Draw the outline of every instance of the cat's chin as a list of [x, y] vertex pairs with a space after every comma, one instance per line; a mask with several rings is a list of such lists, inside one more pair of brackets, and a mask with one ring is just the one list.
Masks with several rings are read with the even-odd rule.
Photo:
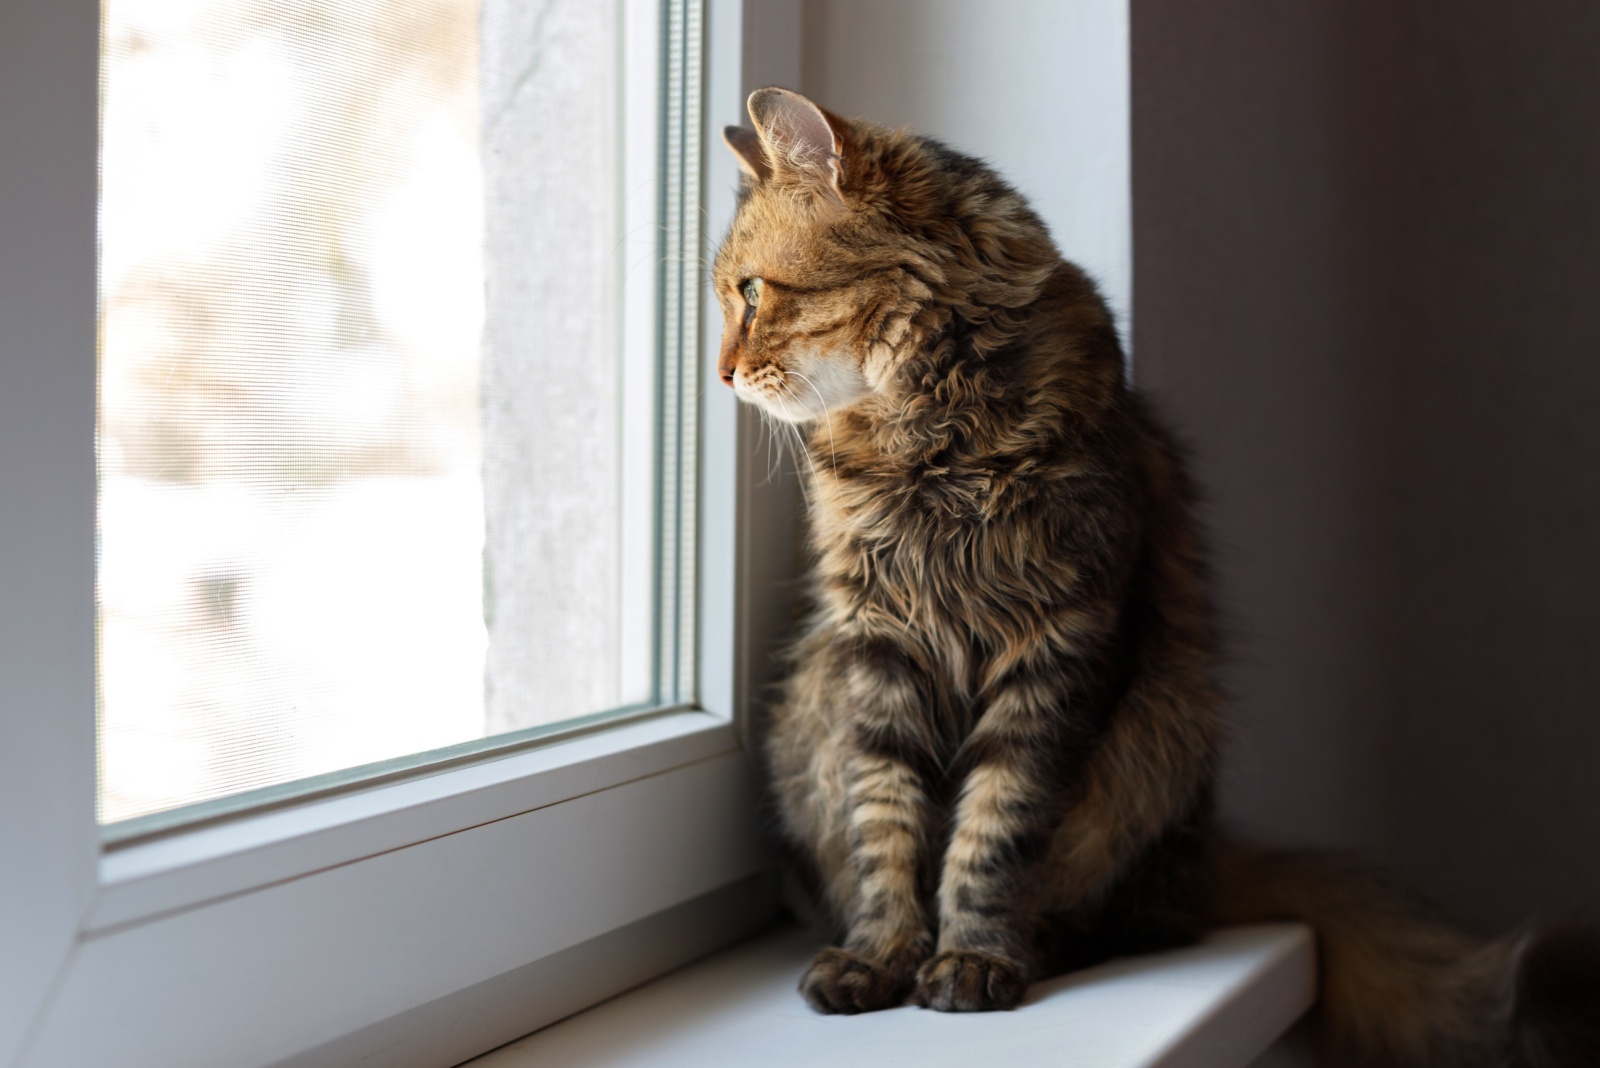
[[810, 423], [856, 404], [872, 390], [860, 368], [847, 358], [810, 348], [795, 348], [787, 354], [786, 365], [771, 360], [756, 367], [737, 366], [729, 382], [739, 400], [756, 406], [778, 421], [798, 425]]
[[765, 397], [739, 396], [741, 401], [756, 407], [776, 421], [791, 425], [805, 427], [855, 406], [864, 398], [859, 396], [850, 398], [842, 403], [830, 403], [825, 408], [814, 403], [807, 405], [798, 405], [793, 398], [775, 400]]
[[763, 410], [777, 421], [790, 425], [804, 427], [812, 424], [822, 417], [822, 413], [797, 413], [792, 410], [782, 411], [763, 406]]
[[757, 398], [748, 401], [761, 409], [764, 413], [777, 421], [796, 426], [806, 426], [824, 417], [827, 413], [827, 409], [809, 405], [802, 405], [791, 399], [774, 401], [767, 398]]
[[741, 402], [755, 407], [774, 420], [791, 425], [805, 426], [857, 404], [866, 393], [838, 391], [838, 396], [817, 395], [820, 391], [795, 393], [791, 391], [786, 395], [769, 393], [736, 381], [735, 394]]

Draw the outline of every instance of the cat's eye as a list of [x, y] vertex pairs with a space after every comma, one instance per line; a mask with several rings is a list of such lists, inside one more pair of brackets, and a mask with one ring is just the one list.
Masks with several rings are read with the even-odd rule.
[[740, 290], [746, 305], [743, 317], [743, 328], [748, 331], [756, 315], [763, 287], [763, 280], [757, 276], [746, 280], [742, 285]]

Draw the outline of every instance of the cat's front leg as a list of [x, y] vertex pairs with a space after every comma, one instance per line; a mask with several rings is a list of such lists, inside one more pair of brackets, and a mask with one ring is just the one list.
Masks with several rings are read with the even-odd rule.
[[938, 886], [939, 932], [936, 954], [921, 965], [913, 1000], [918, 1004], [944, 1011], [979, 1011], [1015, 1008], [1021, 1001], [1032, 978], [1036, 888], [1028, 881], [1040, 878], [1040, 858], [1064, 803], [1058, 779], [1079, 744], [1073, 735], [1068, 696], [1074, 688], [1063, 674], [1018, 671], [998, 687], [961, 755], [966, 766]]
[[935, 819], [927, 777], [933, 766], [923, 724], [922, 704], [909, 663], [891, 644], [868, 644], [850, 651], [845, 690], [850, 709], [842, 768], [845, 796], [843, 811], [850, 848], [848, 900], [841, 903], [846, 934], [841, 945], [820, 952], [801, 981], [801, 992], [817, 1011], [838, 1013], [873, 1011], [902, 1004], [915, 983], [917, 968], [934, 949], [929, 892]]

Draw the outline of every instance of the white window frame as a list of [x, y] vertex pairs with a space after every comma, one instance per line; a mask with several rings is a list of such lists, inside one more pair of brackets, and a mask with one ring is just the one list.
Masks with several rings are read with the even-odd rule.
[[[105, 852], [95, 814], [93, 566], [99, 7], [95, 0], [0, 5], [0, 1065], [234, 1066], [346, 1064], [451, 1065], [720, 945], [766, 922], [774, 901], [751, 761], [740, 743], [747, 694], [766, 677], [769, 644], [787, 622], [781, 593], [793, 564], [793, 487], [766, 482], [754, 419], [724, 389], [703, 388], [699, 427], [697, 700], [692, 707], [504, 756], [257, 813]], [[756, 85], [798, 82], [799, 14], [780, 0], [708, 0], [704, 9], [703, 242], [715, 242], [732, 213], [736, 171], [720, 144], [721, 126], [743, 121], [743, 97]], [[698, 339], [705, 382], [720, 332], [715, 302], [702, 299]]]

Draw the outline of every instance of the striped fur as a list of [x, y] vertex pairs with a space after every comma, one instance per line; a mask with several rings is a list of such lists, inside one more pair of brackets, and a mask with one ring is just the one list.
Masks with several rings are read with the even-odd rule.
[[[796, 94], [769, 88], [750, 98], [756, 131], [728, 131], [746, 176], [739, 211], [717, 256], [713, 282], [726, 317], [719, 371], [740, 397], [778, 420], [807, 426], [811, 602], [765, 745], [782, 831], [840, 934], [803, 978], [802, 993], [821, 1012], [861, 1012], [911, 1001], [945, 1011], [1013, 1008], [1036, 977], [1115, 953], [1183, 944], [1218, 922], [1283, 915], [1312, 919], [1323, 931], [1334, 1020], [1362, 1048], [1420, 1064], [1493, 1063], [1507, 1051], [1513, 950], [1438, 932], [1326, 871], [1249, 862], [1214, 839], [1211, 798], [1220, 734], [1214, 627], [1190, 487], [1178, 449], [1124, 376], [1120, 346], [1105, 304], [1082, 271], [1062, 259], [1026, 201], [981, 163], [925, 138], [835, 116]], [[1364, 985], [1383, 991], [1389, 1008], [1365, 1004]], [[1397, 1023], [1394, 1004], [1416, 1009]]]

